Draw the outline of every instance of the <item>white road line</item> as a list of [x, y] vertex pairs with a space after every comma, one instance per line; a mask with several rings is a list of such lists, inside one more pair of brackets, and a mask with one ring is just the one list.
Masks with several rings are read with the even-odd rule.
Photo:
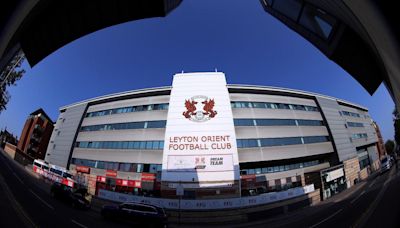
[[318, 226], [323, 223], [332, 218], [343, 210], [344, 209], [340, 209], [328, 217], [316, 224], [312, 226], [309, 227], [312, 228], [313, 228]]
[[362, 196], [365, 192], [365, 190], [363, 190], [360, 195], [359, 195], [350, 202], [352, 204]]
[[375, 183], [377, 179], [375, 178], [371, 184], [370, 183], [369, 188], [371, 188]]
[[21, 184], [25, 184], [24, 183], [14, 171], [13, 174]]
[[52, 206], [40, 197], [30, 189], [29, 190], [30, 192], [44, 204], [51, 209], [54, 210], [54, 207]]
[[78, 226], [84, 228], [88, 228], [88, 227], [72, 219], [71, 222], [72, 222]]
[[384, 186], [388, 184], [388, 182], [392, 181], [391, 180], [391, 177], [390, 177], [384, 182]]

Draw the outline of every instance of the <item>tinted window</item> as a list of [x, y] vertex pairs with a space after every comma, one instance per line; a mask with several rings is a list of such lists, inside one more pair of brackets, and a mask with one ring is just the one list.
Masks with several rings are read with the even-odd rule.
[[302, 1], [300, 0], [278, 0], [273, 2], [272, 8], [278, 11], [287, 17], [293, 20], [293, 21], [297, 21], [298, 16], [299, 16], [302, 5]]

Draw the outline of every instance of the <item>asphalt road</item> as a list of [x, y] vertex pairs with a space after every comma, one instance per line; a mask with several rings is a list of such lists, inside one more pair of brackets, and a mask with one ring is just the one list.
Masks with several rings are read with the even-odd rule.
[[8, 159], [4, 153], [0, 151], [0, 227], [91, 227], [127, 227], [122, 224], [102, 219], [100, 215], [92, 210], [86, 211], [75, 209], [70, 206], [51, 197], [47, 185], [43, 183], [32, 176], [21, 167]]
[[355, 192], [351, 193], [349, 197], [343, 198], [340, 194], [328, 201], [313, 207], [301, 209], [301, 211], [291, 214], [276, 220], [257, 223], [257, 225], [253, 224], [252, 227], [294, 227], [292, 228], [308, 227], [312, 228], [321, 227], [383, 227], [387, 228], [394, 227], [400, 227], [400, 179], [394, 166], [391, 170], [368, 180], [364, 185]]
[[[103, 220], [99, 214], [92, 210], [86, 211], [75, 209], [70, 206], [51, 197], [49, 193], [48, 185], [41, 182], [27, 172], [19, 165], [5, 157], [4, 153], [0, 152], [0, 227], [127, 227], [123, 224]], [[271, 222], [252, 224], [251, 227], [321, 227], [400, 227], [400, 179], [394, 167], [390, 171], [371, 179], [348, 197], [340, 200], [340, 193], [337, 200], [332, 200], [310, 208], [301, 209], [300, 213], [288, 214], [285, 218]]]

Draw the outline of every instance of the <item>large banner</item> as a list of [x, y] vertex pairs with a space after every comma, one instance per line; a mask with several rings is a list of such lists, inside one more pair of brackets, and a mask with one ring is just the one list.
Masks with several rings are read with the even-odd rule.
[[169, 183], [169, 187], [175, 188], [177, 183], [181, 183], [185, 187], [195, 188], [204, 187], [227, 187], [231, 186], [235, 180], [240, 180], [236, 140], [231, 105], [225, 77], [223, 73], [216, 72], [214, 73], [184, 73], [174, 75], [170, 99], [164, 146], [162, 176], [162, 181]]
[[260, 195], [240, 198], [217, 199], [201, 200], [185, 200], [169, 199], [145, 197], [126, 194], [109, 191], [103, 189], [99, 189], [98, 196], [100, 198], [118, 202], [135, 202], [156, 205], [164, 208], [171, 209], [194, 210], [226, 209], [245, 207], [267, 204], [302, 196], [315, 191], [313, 184], [302, 187], [292, 188], [285, 191], [265, 193]]

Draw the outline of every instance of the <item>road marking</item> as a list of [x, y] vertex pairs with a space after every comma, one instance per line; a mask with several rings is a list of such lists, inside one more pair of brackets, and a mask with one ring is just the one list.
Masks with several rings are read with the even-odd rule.
[[330, 219], [342, 211], [344, 209], [340, 209], [328, 217], [316, 224], [312, 226], [309, 227], [312, 228], [316, 227]]
[[356, 228], [360, 227], [364, 227], [368, 220], [372, 215], [382, 198], [388, 186], [386, 186], [386, 185], [393, 175], [393, 170], [389, 171], [388, 179], [386, 180], [378, 194], [375, 198], [373, 202], [369, 205], [365, 212], [361, 215], [353, 225], [352, 227], [356, 227]]
[[25, 184], [24, 183], [14, 171], [13, 174], [21, 184]]
[[4, 193], [9, 200], [10, 200], [12, 208], [13, 208], [17, 215], [26, 226], [27, 227], [32, 227], [36, 228], [37, 227], [36, 225], [18, 202], [9, 188], [1, 173], [0, 174], [0, 187], [1, 185], [4, 190]]
[[84, 228], [88, 228], [88, 227], [72, 219], [71, 222], [72, 222], [78, 226]]
[[365, 190], [363, 190], [360, 195], [359, 195], [350, 202], [352, 204], [362, 196], [365, 192]]
[[375, 183], [377, 179], [375, 178], [371, 184], [370, 183], [369, 188], [371, 188]]
[[388, 183], [389, 182], [391, 181], [391, 177], [390, 177], [384, 182], [384, 186], [386, 186]]
[[29, 190], [30, 192], [44, 204], [51, 209], [54, 210], [54, 207], [52, 206], [40, 197], [30, 189]]

